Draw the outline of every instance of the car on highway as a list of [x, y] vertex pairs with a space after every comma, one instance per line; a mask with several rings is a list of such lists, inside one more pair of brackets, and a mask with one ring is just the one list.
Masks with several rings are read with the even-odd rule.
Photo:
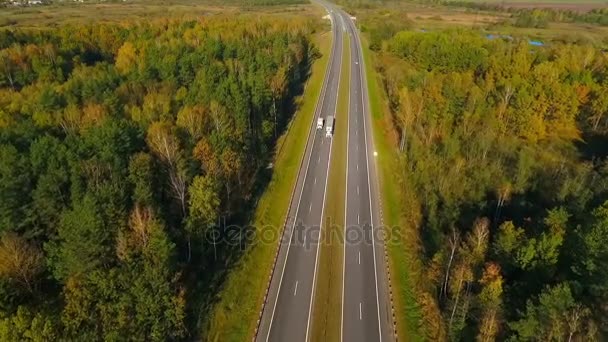
[[318, 118], [317, 123], [317, 129], [322, 129], [324, 125], [324, 118]]
[[327, 117], [326, 132], [326, 137], [330, 137], [333, 135], [334, 125], [334, 120], [335, 122], [334, 116], [329, 116]]

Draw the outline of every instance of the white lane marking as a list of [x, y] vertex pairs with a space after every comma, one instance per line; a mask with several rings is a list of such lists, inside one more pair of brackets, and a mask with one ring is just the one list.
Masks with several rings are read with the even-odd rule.
[[294, 296], [296, 296], [298, 287], [298, 281], [296, 281], [295, 286], [294, 292]]
[[312, 203], [310, 203], [309, 208], [309, 214], [311, 211]]
[[[281, 273], [277, 293], [273, 307], [266, 340], [268, 342], [272, 327], [274, 317], [283, 279], [292, 240], [298, 215], [301, 200], [303, 193], [304, 186], [306, 182], [306, 178], [312, 155], [312, 147], [309, 156], [308, 154], [307, 165], [305, 171], [303, 185], [301, 189], [297, 207], [288, 245], [284, 264]], [[329, 63], [326, 69], [321, 93], [319, 95], [315, 110], [316, 117], [320, 116], [327, 88], [330, 72], [334, 64], [335, 44], [333, 44], [330, 52]], [[314, 142], [316, 135], [315, 133], [313, 136], [312, 146], [314, 146]], [[311, 127], [311, 131], [307, 139], [307, 145], [313, 128]], [[333, 25], [332, 26], [332, 32], [336, 35]]]
[[358, 213], [357, 219], [357, 223], [360, 224], [360, 217]]
[[306, 241], [307, 235], [305, 232], [304, 236], [303, 245], [306, 246]]
[[[345, 169], [346, 175], [345, 179], [346, 187], [345, 185], [344, 212], [344, 221], [343, 254], [343, 272], [342, 276], [341, 311], [340, 336], [340, 341], [343, 342], [344, 315], [344, 305], [345, 301], [344, 297], [345, 291], [344, 292], [345, 286], [346, 268], [345, 264], [346, 256], [346, 241], [347, 227], [348, 197], [348, 190], [349, 168], [349, 162], [350, 122], [351, 107], [348, 105], [347, 130], [346, 128], [347, 139], [346, 170]], [[349, 90], [348, 95], [348, 102], [350, 105], [351, 98], [351, 94]], [[352, 74], [352, 68], [348, 71]]]
[[321, 158], [320, 155], [317, 162], [318, 163], [319, 163]]
[[359, 196], [360, 189], [358, 185], [357, 188], [357, 193]]
[[[379, 296], [378, 289], [377, 265], [376, 258], [375, 243], [374, 224], [371, 194], [371, 185], [369, 171], [369, 162], [367, 138], [366, 118], [369, 118], [369, 113], [366, 117], [365, 115], [363, 124], [365, 141], [365, 151], [367, 166], [368, 187], [370, 214], [370, 222], [372, 234], [372, 245], [374, 265], [374, 270], [376, 293], [377, 313], [379, 340], [382, 341], [382, 330], [380, 316]], [[369, 103], [365, 101], [363, 84], [365, 83], [364, 62], [359, 65], [359, 69], [361, 93], [361, 98], [364, 115], [366, 104], [369, 108]], [[357, 47], [357, 53], [361, 55], [362, 53], [362, 49], [359, 36], [357, 35], [356, 43]], [[371, 135], [372, 143], [373, 145], [373, 135]], [[352, 21], [350, 21], [351, 27], [352, 29]]]
[[315, 176], [314, 182], [315, 186], [317, 182], [317, 179]]
[[356, 168], [358, 172], [359, 169], [359, 165], [357, 163]]
[[358, 262], [360, 266], [361, 263], [361, 255], [359, 250], [358, 255]]
[[[312, 308], [316, 289], [316, 278], [319, 255], [319, 249], [317, 244], [315, 260], [315, 265], [314, 269], [311, 295], [309, 305], [309, 310], [307, 320], [305, 342], [308, 342], [310, 324]], [[322, 207], [321, 216], [319, 227], [319, 238], [321, 237], [323, 222], [325, 202], [327, 193], [327, 186], [329, 170], [331, 165], [331, 159], [333, 143], [333, 139], [330, 139], [329, 154], [327, 164], [325, 184], [324, 191]], [[336, 95], [334, 111], [334, 117], [338, 116], [336, 111], [337, 107], [338, 96]], [[342, 68], [340, 68], [338, 80], [340, 80], [342, 75], [341, 74]], [[343, 44], [341, 47], [343, 52]]]
[[359, 306], [359, 317], [361, 321], [362, 319], [362, 304], [360, 301]]

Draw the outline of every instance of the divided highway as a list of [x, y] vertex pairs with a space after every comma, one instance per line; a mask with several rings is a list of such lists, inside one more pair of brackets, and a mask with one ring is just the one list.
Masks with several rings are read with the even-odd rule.
[[[255, 341], [309, 341], [318, 264], [319, 260], [319, 241], [331, 155], [332, 139], [325, 137], [325, 130], [316, 130], [317, 117], [348, 115], [348, 127], [336, 126], [336, 130], [344, 129], [348, 130], [345, 206], [345, 233], [343, 276], [341, 341], [394, 341], [388, 296], [382, 242], [377, 232], [380, 227], [378, 200], [378, 186], [375, 168], [372, 129], [365, 72], [359, 33], [351, 17], [333, 4], [320, 0], [315, 0], [326, 8], [332, 23], [333, 44], [323, 86], [309, 135], [303, 163], [298, 178], [276, 264]], [[349, 113], [336, 113], [336, 109], [343, 51], [343, 33], [349, 37], [351, 49], [350, 70]]]

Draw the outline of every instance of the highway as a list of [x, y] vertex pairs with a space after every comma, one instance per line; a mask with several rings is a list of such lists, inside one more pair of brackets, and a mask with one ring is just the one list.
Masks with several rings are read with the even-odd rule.
[[[298, 177], [278, 255], [256, 336], [256, 341], [309, 341], [319, 255], [318, 240], [322, 221], [331, 156], [332, 139], [325, 137], [325, 130], [316, 130], [316, 117], [348, 115], [348, 127], [336, 126], [336, 130], [347, 129], [347, 151], [345, 207], [345, 232], [342, 299], [341, 341], [394, 341], [388, 296], [382, 241], [377, 238], [380, 226], [378, 199], [378, 186], [375, 168], [372, 128], [366, 79], [359, 33], [351, 17], [336, 6], [322, 0], [314, 0], [326, 8], [332, 23], [333, 44], [322, 90], [318, 101], [313, 124], [310, 130], [303, 162]], [[337, 100], [341, 74], [344, 32], [349, 39], [351, 49], [350, 60], [349, 113], [336, 113]]]
[[351, 50], [350, 67], [351, 72], [347, 143], [347, 175], [345, 220], [346, 221], [344, 251], [342, 315], [342, 328], [341, 333], [343, 341], [390, 341], [394, 340], [387, 290], [387, 285], [384, 270], [383, 248], [379, 233], [380, 226], [378, 200], [378, 186], [375, 168], [371, 114], [369, 110], [367, 85], [359, 33], [351, 17], [342, 10], [337, 10], [346, 23]]
[[332, 139], [325, 136], [325, 129], [316, 130], [317, 117], [326, 117], [340, 114], [336, 112], [338, 89], [341, 73], [343, 22], [334, 13], [330, 13], [332, 24], [333, 41], [331, 55], [307, 144], [304, 160], [304, 172], [299, 172], [295, 194], [297, 201], [292, 200], [288, 215], [289, 219], [282, 239], [278, 257], [256, 337], [256, 341], [307, 341], [311, 324], [311, 318], [316, 272], [319, 254], [318, 241], [324, 206], [332, 142]]

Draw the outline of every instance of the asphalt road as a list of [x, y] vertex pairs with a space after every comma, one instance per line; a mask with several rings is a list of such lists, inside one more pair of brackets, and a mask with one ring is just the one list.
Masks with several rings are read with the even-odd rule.
[[[325, 137], [325, 130], [316, 130], [317, 117], [348, 115], [348, 127], [335, 127], [348, 130], [346, 204], [345, 208], [346, 238], [344, 245], [343, 287], [342, 296], [342, 341], [394, 341], [390, 311], [382, 241], [380, 237], [381, 221], [379, 213], [378, 185], [377, 181], [367, 86], [359, 33], [351, 17], [336, 6], [322, 0], [315, 0], [327, 9], [331, 18], [333, 39], [332, 50], [313, 124], [310, 130], [303, 164], [298, 177], [268, 294], [256, 336], [256, 341], [309, 341], [312, 308], [319, 255], [318, 240], [325, 202], [329, 166], [331, 158], [331, 138]], [[349, 97], [349, 113], [336, 113], [336, 109], [343, 51], [343, 35], [346, 31], [351, 47]]]
[[351, 72], [349, 113], [348, 120], [348, 140], [346, 201], [345, 218], [346, 225], [344, 249], [342, 327], [342, 340], [367, 342], [378, 341], [390, 341], [394, 340], [386, 280], [379, 210], [378, 185], [375, 167], [371, 114], [369, 110], [367, 85], [359, 33], [351, 17], [341, 10], [337, 13], [342, 16], [346, 25], [351, 48], [350, 68]]
[[330, 13], [332, 20], [332, 29], [333, 39], [332, 50], [323, 86], [308, 139], [304, 162], [304, 172], [300, 171], [296, 186], [295, 197], [289, 210], [288, 221], [282, 240], [277, 261], [256, 337], [256, 341], [307, 341], [311, 323], [311, 315], [318, 258], [318, 240], [322, 218], [326, 192], [332, 139], [325, 136], [325, 129], [316, 130], [317, 117], [325, 117], [339, 115], [336, 111], [343, 45], [342, 36], [345, 29], [343, 21], [334, 13]]

